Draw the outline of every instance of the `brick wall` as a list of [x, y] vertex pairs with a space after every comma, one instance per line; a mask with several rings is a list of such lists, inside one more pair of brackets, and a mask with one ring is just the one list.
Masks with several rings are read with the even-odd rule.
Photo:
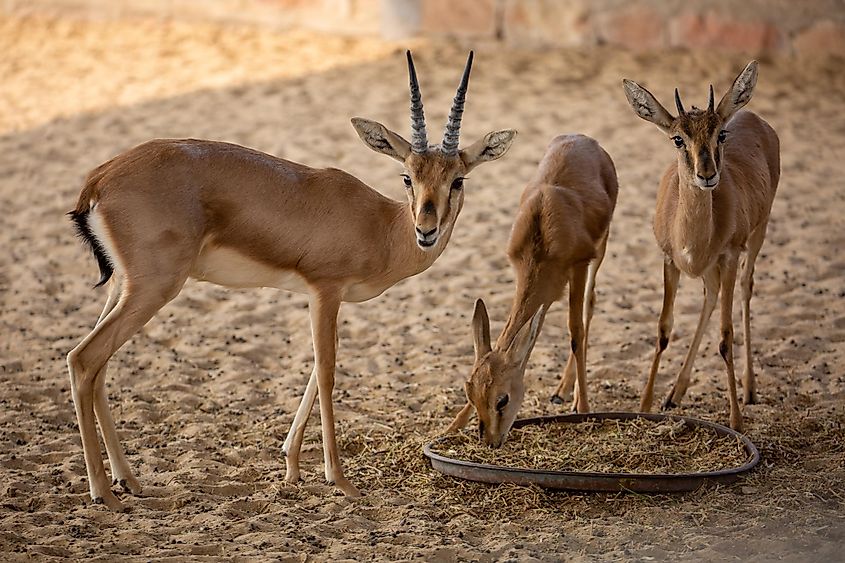
[[634, 50], [648, 50], [672, 48], [709, 49], [756, 54], [763, 53], [785, 53], [812, 56], [827, 54], [845, 56], [845, 1], [841, 0], [0, 0], [0, 6], [8, 12], [21, 13], [40, 12], [94, 18], [145, 16], [187, 20], [205, 20], [252, 24], [281, 28], [299, 27], [348, 34], [380, 35], [393, 39], [415, 36], [436, 36], [493, 39], [524, 47], [563, 46], [587, 47], [606, 44]]

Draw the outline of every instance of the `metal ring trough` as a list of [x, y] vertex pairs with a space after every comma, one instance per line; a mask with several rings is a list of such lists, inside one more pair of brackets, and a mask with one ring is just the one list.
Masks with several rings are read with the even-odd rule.
[[427, 444], [423, 451], [434, 469], [446, 475], [474, 481], [489, 483], [512, 483], [522, 485], [536, 485], [546, 488], [598, 492], [614, 492], [625, 491], [647, 493], [665, 493], [694, 491], [707, 482], [725, 484], [735, 481], [740, 475], [749, 471], [756, 466], [760, 458], [758, 450], [746, 436], [720, 424], [683, 416], [639, 413], [587, 413], [546, 416], [516, 420], [514, 427], [536, 424], [561, 423], [579, 423], [591, 420], [627, 420], [639, 417], [654, 421], [666, 420], [683, 421], [688, 425], [709, 428], [721, 435], [735, 436], [741, 440], [750, 459], [741, 466], [712, 472], [666, 474], [610, 473], [525, 469], [478, 463], [446, 457], [431, 450], [439, 439]]

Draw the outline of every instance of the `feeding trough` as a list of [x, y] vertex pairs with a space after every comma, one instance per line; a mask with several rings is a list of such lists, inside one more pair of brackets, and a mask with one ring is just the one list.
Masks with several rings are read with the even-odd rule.
[[[695, 431], [702, 436], [708, 435], [733, 442], [738, 452], [733, 458], [740, 462], [716, 469], [700, 471], [683, 470], [678, 472], [669, 471], [649, 472], [558, 470], [547, 468], [518, 467], [460, 459], [460, 453], [449, 448], [449, 436], [438, 438], [424, 447], [424, 455], [428, 457], [434, 469], [446, 475], [469, 480], [490, 483], [511, 483], [523, 485], [537, 485], [545, 488], [600, 492], [614, 492], [625, 491], [651, 493], [662, 493], [694, 491], [706, 483], [730, 483], [756, 466], [759, 461], [759, 453], [753, 443], [745, 436], [731, 429], [716, 423], [675, 415], [632, 413], [589, 413], [559, 415], [522, 419], [515, 422], [513, 428], [520, 429], [533, 426], [544, 427], [550, 431], [554, 429], [551, 425], [608, 424], [608, 421], [617, 421], [619, 426], [644, 421], [659, 423], [669, 422], [663, 427], [678, 428], [682, 431]], [[560, 444], [562, 448], [568, 444]]]

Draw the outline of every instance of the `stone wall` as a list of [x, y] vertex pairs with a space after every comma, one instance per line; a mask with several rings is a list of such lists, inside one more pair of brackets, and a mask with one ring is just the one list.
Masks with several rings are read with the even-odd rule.
[[285, 28], [299, 27], [355, 35], [380, 35], [393, 39], [415, 36], [436, 36], [499, 40], [521, 47], [567, 46], [586, 47], [607, 44], [635, 50], [649, 50], [673, 48], [706, 49], [751, 53], [786, 53], [811, 56], [826, 54], [845, 56], [845, 0], [0, 0], [0, 7], [15, 13], [49, 13], [94, 18], [146, 16], [187, 20], [207, 20]]

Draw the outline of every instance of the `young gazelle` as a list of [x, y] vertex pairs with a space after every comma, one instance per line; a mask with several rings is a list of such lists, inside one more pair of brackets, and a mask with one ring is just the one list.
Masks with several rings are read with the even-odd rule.
[[674, 386], [664, 401], [664, 409], [676, 406], [684, 396], [703, 333], [721, 292], [721, 339], [719, 350], [726, 367], [732, 429], [742, 429], [742, 419], [737, 399], [734, 374], [732, 304], [740, 252], [746, 252], [741, 278], [745, 357], [744, 402], [748, 405], [756, 400], [751, 350], [750, 309], [755, 261], [762, 246], [780, 175], [779, 139], [774, 130], [761, 118], [749, 111], [739, 111], [751, 98], [757, 78], [757, 62], [752, 60], [737, 77], [718, 105], [714, 106], [714, 91], [710, 85], [708, 109], [684, 109], [677, 90], [674, 95], [679, 116], [674, 117], [644, 88], [629, 80], [623, 81], [627, 99], [638, 116], [657, 125], [670, 139], [678, 150], [677, 160], [666, 171], [659, 186], [654, 227], [655, 236], [664, 256], [664, 299], [658, 326], [657, 344], [651, 368], [641, 401], [641, 410], [648, 413], [652, 404], [655, 379], [661, 355], [668, 345], [673, 323], [673, 307], [681, 272], [704, 281], [704, 303], [693, 339]]
[[319, 390], [326, 479], [349, 496], [359, 492], [343, 475], [336, 444], [331, 394], [334, 383], [338, 312], [341, 302], [362, 302], [377, 296], [399, 281], [426, 270], [445, 249], [463, 203], [463, 177], [476, 166], [504, 155], [516, 134], [513, 130], [494, 131], [466, 149], [458, 150], [459, 133], [472, 60], [470, 53], [448, 120], [442, 145], [429, 145], [419, 88], [411, 55], [407, 53], [411, 94], [411, 143], [376, 122], [356, 118], [351, 121], [359, 136], [372, 149], [403, 163], [407, 203], [389, 199], [342, 170], [311, 168], [237, 145], [201, 140], [157, 140], [135, 147], [95, 169], [89, 176], [72, 216], [82, 237], [91, 245], [102, 272], [99, 285], [109, 282], [108, 300], [95, 328], [68, 356], [72, 392], [80, 430], [92, 498], [118, 510], [122, 505], [111, 489], [104, 470], [94, 422], [95, 414], [103, 435], [114, 481], [133, 494], [142, 490], [123, 454], [108, 406], [104, 384], [108, 358], [180, 291], [188, 277], [232, 287], [275, 287], [309, 294], [315, 365], [285, 444], [288, 482], [299, 480], [299, 457], [305, 425]]
[[562, 135], [551, 141], [534, 177], [523, 191], [509, 242], [508, 255], [515, 272], [516, 289], [510, 313], [495, 346], [491, 346], [488, 315], [483, 300], [477, 300], [472, 323], [476, 361], [464, 388], [468, 401], [446, 432], [453, 432], [465, 426], [474, 409], [478, 413], [480, 438], [488, 445], [498, 447], [504, 443], [521, 406], [524, 394], [524, 371], [549, 306], [562, 298], [565, 287], [569, 284], [569, 326], [571, 350], [562, 380], [551, 400], [557, 403], [575, 385], [573, 408], [579, 412], [589, 412], [586, 382], [586, 362], [587, 340], [595, 302], [595, 278], [605, 253], [610, 223], [617, 198], [618, 183], [613, 161], [596, 141], [583, 135]]

